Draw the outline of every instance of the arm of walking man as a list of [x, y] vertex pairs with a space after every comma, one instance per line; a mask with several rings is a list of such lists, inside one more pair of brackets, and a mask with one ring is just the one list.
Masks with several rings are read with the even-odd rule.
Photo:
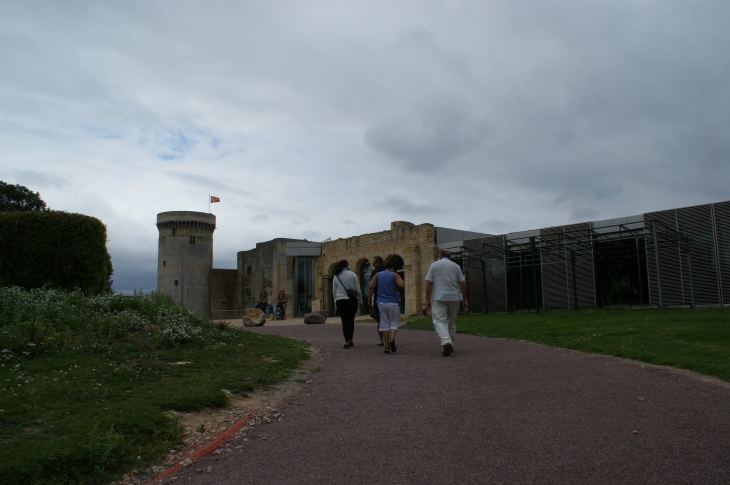
[[467, 290], [466, 283], [465, 281], [461, 281], [459, 282], [462, 296], [462, 305], [464, 308], [468, 308], [468, 302], [465, 295], [467, 295]]
[[428, 280], [426, 280], [426, 301], [425, 301], [427, 308], [431, 309], [431, 299], [433, 288], [433, 282]]
[[377, 286], [377, 283], [378, 273], [374, 274], [369, 283], [368, 288], [368, 303], [371, 304], [373, 299], [374, 291]]

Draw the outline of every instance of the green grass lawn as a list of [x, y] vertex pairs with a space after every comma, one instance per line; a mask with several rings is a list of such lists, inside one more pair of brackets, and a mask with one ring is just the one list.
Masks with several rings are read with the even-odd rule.
[[[457, 332], [488, 337], [516, 339], [540, 343], [552, 346], [633, 359], [654, 364], [666, 365], [693, 371], [730, 381], [730, 309], [687, 309], [646, 310], [590, 310], [554, 312], [472, 315], [460, 315], [457, 320]], [[431, 318], [420, 318], [406, 324], [407, 329], [433, 330]]]
[[309, 355], [307, 345], [294, 340], [219, 327], [209, 321], [196, 317], [164, 297], [150, 295], [134, 298], [113, 296], [92, 298], [55, 292], [30, 298], [17, 292], [9, 297], [0, 290], [0, 464], [2, 484], [106, 484], [134, 467], [154, 462], [181, 441], [179, 425], [165, 410], [186, 411], [227, 405], [228, 398], [222, 390], [242, 394], [279, 381], [288, 376]]

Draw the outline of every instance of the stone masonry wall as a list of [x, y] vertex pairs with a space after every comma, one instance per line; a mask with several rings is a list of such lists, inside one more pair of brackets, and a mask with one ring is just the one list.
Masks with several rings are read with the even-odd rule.
[[[286, 243], [298, 240], [292, 239], [279, 238], [267, 242], [257, 243], [256, 248], [238, 253], [237, 273], [238, 283], [238, 289], [236, 297], [236, 309], [252, 308], [256, 305], [262, 285], [269, 294], [268, 301], [276, 306], [277, 297], [279, 290], [284, 289], [289, 302], [293, 300], [292, 279], [288, 269], [288, 263], [286, 255]], [[287, 305], [287, 313], [291, 317], [290, 309], [291, 305]]]
[[210, 296], [211, 300], [210, 305], [211, 316], [214, 318], [226, 318], [225, 311], [230, 311], [234, 310], [236, 293], [237, 279], [237, 270], [229, 269], [212, 269], [210, 281]]
[[[400, 256], [404, 263], [405, 299], [405, 314], [410, 315], [421, 313], [421, 304], [425, 301], [425, 286], [424, 279], [429, 266], [436, 259], [437, 253], [435, 227], [431, 224], [414, 225], [408, 222], [399, 221], [391, 223], [391, 230], [350, 237], [322, 243], [322, 256], [316, 260], [315, 275], [316, 296], [322, 298], [323, 302], [328, 300], [324, 294], [323, 277], [331, 277], [333, 268], [337, 261], [345, 259], [349, 262], [351, 270], [360, 276], [362, 266], [366, 260], [370, 260], [376, 256], [382, 256], [386, 262], [395, 255]], [[363, 295], [366, 300], [368, 295]]]

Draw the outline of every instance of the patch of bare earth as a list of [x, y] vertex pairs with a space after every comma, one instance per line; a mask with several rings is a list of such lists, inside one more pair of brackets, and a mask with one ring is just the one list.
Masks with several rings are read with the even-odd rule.
[[[243, 436], [257, 425], [285, 419], [284, 413], [278, 410], [313, 382], [309, 378], [312, 372], [319, 372], [320, 352], [312, 346], [310, 350], [311, 357], [300, 366], [286, 381], [274, 386], [269, 386], [245, 397], [235, 395], [223, 390], [228, 396], [230, 405], [226, 408], [209, 408], [196, 412], [179, 412], [171, 411], [166, 414], [171, 417], [177, 417], [184, 430], [182, 434], [183, 444], [171, 450], [161, 463], [133, 470], [111, 485], [119, 485], [144, 484], [167, 469], [179, 463], [186, 467], [185, 458], [197, 450], [207, 445], [232, 425], [247, 416], [253, 417], [248, 424], [239, 430], [233, 437]], [[224, 444], [213, 454], [219, 454], [228, 446]], [[243, 441], [248, 441], [244, 436]]]

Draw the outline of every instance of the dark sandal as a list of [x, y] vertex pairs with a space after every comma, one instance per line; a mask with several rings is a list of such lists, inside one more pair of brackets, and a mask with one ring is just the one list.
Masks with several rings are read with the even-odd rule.
[[394, 352], [396, 352], [397, 348], [396, 347], [395, 342], [394, 340], [390, 340], [390, 343], [389, 343], [391, 351]]
[[390, 352], [390, 347], [386, 347], [384, 350], [384, 353], [389, 354]]
[[347, 344], [344, 344], [343, 348], [345, 349], [349, 349], [350, 347], [350, 345], [346, 343]]

